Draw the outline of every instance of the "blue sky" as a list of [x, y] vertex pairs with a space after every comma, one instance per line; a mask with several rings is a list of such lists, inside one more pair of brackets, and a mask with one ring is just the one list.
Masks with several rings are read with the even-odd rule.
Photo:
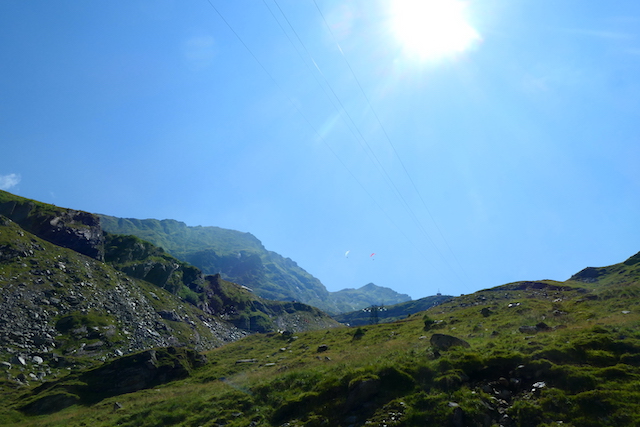
[[[434, 57], [425, 56], [399, 37], [389, 0], [237, 0], [91, 2], [7, 0], [0, 2], [0, 187], [16, 194], [61, 206], [122, 217], [182, 220], [189, 225], [217, 226], [253, 233], [268, 249], [290, 258], [319, 279], [331, 291], [373, 283], [419, 298], [439, 292], [456, 295], [520, 280], [565, 279], [585, 267], [619, 263], [640, 250], [640, 5], [637, 1], [591, 2], [572, 0], [471, 0], [463, 4], [466, 22], [478, 35], [466, 48]], [[418, 34], [416, 46], [425, 46], [427, 36]]]

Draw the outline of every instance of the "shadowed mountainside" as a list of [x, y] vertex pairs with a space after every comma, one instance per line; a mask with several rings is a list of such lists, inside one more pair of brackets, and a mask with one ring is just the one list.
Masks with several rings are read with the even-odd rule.
[[357, 289], [347, 289], [336, 292], [329, 292], [322, 283], [299, 266], [292, 260], [266, 249], [258, 239], [251, 234], [217, 227], [191, 227], [176, 220], [128, 219], [101, 215], [101, 225], [108, 233], [134, 235], [163, 248], [174, 256], [199, 268], [206, 274], [219, 274], [227, 280], [247, 286], [263, 298], [286, 301], [299, 301], [312, 305], [330, 313], [337, 313], [357, 310], [373, 304], [394, 304], [412, 299], [407, 295], [399, 294], [391, 289], [369, 284]]

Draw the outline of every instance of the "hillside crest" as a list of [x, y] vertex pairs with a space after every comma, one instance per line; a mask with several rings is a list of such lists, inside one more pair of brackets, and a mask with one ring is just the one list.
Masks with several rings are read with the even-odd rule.
[[408, 295], [398, 293], [389, 288], [380, 287], [371, 283], [358, 289], [346, 289], [330, 293], [321, 282], [302, 268], [293, 260], [266, 249], [256, 237], [249, 233], [209, 226], [188, 226], [183, 222], [172, 220], [118, 218], [104, 215], [100, 215], [102, 226], [105, 231], [116, 234], [130, 234], [151, 242], [161, 247], [174, 256], [199, 268], [206, 274], [219, 274], [225, 279], [246, 286], [263, 298], [286, 301], [299, 301], [312, 305], [330, 313], [347, 312], [364, 308], [372, 304], [393, 304], [410, 300]]

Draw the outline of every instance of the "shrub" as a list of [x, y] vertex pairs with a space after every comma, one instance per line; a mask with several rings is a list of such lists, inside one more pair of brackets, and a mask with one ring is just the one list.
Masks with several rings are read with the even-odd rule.
[[636, 354], [624, 353], [620, 358], [620, 362], [628, 365], [635, 366], [640, 366], [640, 354]]
[[586, 356], [587, 362], [595, 366], [611, 366], [617, 364], [617, 358], [611, 352], [603, 350], [586, 350]]
[[358, 340], [362, 338], [364, 336], [365, 332], [366, 331], [359, 327], [358, 327], [354, 333], [353, 336], [353, 340]]
[[379, 380], [379, 376], [376, 375], [371, 373], [363, 373], [365, 374], [359, 375], [349, 380], [348, 387], [349, 390], [352, 390], [361, 383], [371, 380]]
[[616, 409], [615, 398], [613, 400], [609, 393], [601, 390], [590, 390], [578, 394], [574, 397], [574, 401], [576, 404], [576, 409], [579, 409], [580, 415], [603, 416], [606, 416], [612, 413]]
[[524, 363], [527, 359], [523, 354], [516, 352], [497, 351], [487, 356], [484, 361], [487, 373], [492, 376], [508, 376], [510, 371], [514, 369], [518, 366]]
[[178, 290], [177, 295], [192, 305], [197, 306], [199, 301], [201, 300], [200, 295], [189, 288], [183, 285], [181, 285]]
[[464, 382], [468, 380], [468, 378], [465, 373], [460, 370], [450, 370], [435, 378], [434, 382], [437, 387], [444, 391], [452, 391], [456, 390], [461, 387]]
[[562, 346], [560, 347], [552, 347], [535, 352], [532, 356], [533, 359], [546, 359], [557, 364], [580, 363], [584, 362], [586, 358], [586, 352], [583, 350], [568, 346]]
[[381, 386], [384, 391], [394, 395], [412, 390], [416, 384], [413, 378], [409, 374], [394, 367], [384, 367], [377, 373], [381, 381]]
[[534, 379], [539, 379], [548, 378], [550, 373], [551, 368], [554, 366], [551, 362], [545, 359], [540, 359], [536, 360], [532, 360], [523, 365], [518, 366], [515, 372], [517, 377], [519, 378], [531, 380]]
[[456, 365], [470, 377], [474, 377], [480, 372], [484, 365], [480, 355], [474, 352], [470, 352], [462, 355], [462, 357], [457, 361]]
[[409, 401], [409, 408], [406, 415], [406, 426], [441, 426], [448, 425], [448, 418], [449, 418], [447, 402], [449, 401], [449, 395], [444, 393], [431, 393], [421, 392], [413, 396]]
[[608, 380], [621, 380], [626, 379], [632, 376], [631, 368], [626, 365], [622, 364], [617, 365], [608, 367], [602, 369], [598, 371], [598, 375]]
[[64, 316], [63, 316], [57, 321], [55, 326], [58, 331], [65, 333], [77, 328], [83, 327], [83, 326], [88, 328], [100, 326], [105, 326], [111, 323], [107, 317], [99, 315], [95, 313], [83, 314], [79, 312], [73, 312]]
[[452, 360], [447, 357], [443, 357], [439, 359], [438, 360], [436, 364], [437, 369], [442, 372], [448, 371], [454, 368], [454, 363]]
[[543, 420], [543, 410], [537, 403], [527, 400], [516, 400], [510, 410], [516, 426], [521, 427], [538, 427]]
[[314, 408], [320, 400], [320, 394], [316, 392], [305, 392], [293, 399], [286, 402], [275, 410], [271, 419], [279, 425], [283, 421], [306, 414]]
[[569, 397], [565, 393], [564, 391], [557, 388], [548, 388], [543, 390], [540, 400], [540, 404], [544, 411], [550, 415], [552, 415], [557, 418], [564, 418], [571, 408], [572, 403]]
[[257, 314], [249, 318], [250, 330], [255, 332], [264, 333], [269, 331], [273, 329], [273, 325], [271, 321], [262, 313], [257, 313]]
[[578, 367], [566, 365], [561, 366], [555, 366], [551, 368], [550, 373], [556, 385], [572, 393], [576, 393], [591, 389], [595, 387], [597, 383], [596, 378], [591, 374]]
[[433, 379], [435, 374], [433, 370], [428, 366], [420, 364], [414, 364], [414, 365], [407, 367], [406, 371], [414, 380], [417, 384], [426, 389], [431, 383]]
[[435, 320], [431, 319], [428, 315], [425, 314], [423, 317], [424, 326], [424, 330], [426, 331], [430, 330], [435, 323]]

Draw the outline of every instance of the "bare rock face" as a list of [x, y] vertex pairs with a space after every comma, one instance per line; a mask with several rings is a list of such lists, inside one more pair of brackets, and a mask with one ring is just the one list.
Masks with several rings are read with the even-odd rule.
[[33, 233], [59, 246], [65, 247], [103, 262], [104, 258], [104, 239], [99, 218], [92, 214], [85, 212], [72, 210], [68, 210], [60, 215], [55, 216], [48, 221], [48, 225], [44, 222], [43, 229], [38, 233]]
[[430, 340], [431, 345], [436, 348], [440, 350], [446, 350], [454, 346], [459, 346], [467, 348], [470, 347], [469, 343], [459, 338], [450, 335], [442, 334], [433, 334]]
[[104, 261], [104, 240], [99, 217], [86, 212], [68, 209], [58, 208], [54, 206], [42, 204], [24, 199], [24, 201], [13, 200], [0, 203], [0, 214], [5, 216], [21, 226], [25, 230], [41, 238], [59, 246], [65, 247], [100, 261]]

